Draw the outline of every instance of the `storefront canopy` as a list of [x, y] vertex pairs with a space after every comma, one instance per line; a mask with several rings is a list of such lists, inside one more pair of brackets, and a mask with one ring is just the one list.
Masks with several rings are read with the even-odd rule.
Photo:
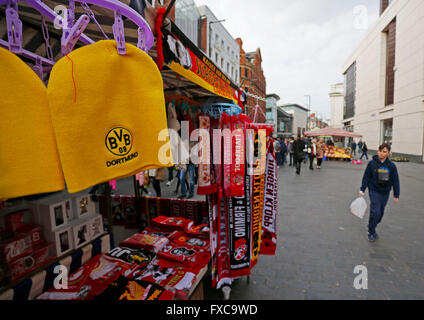
[[323, 137], [327, 136], [336, 137], [346, 137], [359, 138], [363, 136], [361, 135], [356, 133], [350, 132], [340, 129], [330, 127], [326, 127], [326, 128], [315, 131], [307, 132], [304, 133], [305, 136], [310, 137]]

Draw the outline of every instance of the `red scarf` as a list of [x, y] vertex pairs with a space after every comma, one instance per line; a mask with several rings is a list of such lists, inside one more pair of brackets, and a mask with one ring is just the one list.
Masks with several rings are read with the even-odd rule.
[[270, 137], [267, 146], [267, 157], [264, 198], [264, 204], [262, 224], [262, 239], [260, 251], [260, 254], [265, 255], [275, 255], [277, 246], [277, 227], [278, 205], [278, 179], [277, 164], [273, 141]]

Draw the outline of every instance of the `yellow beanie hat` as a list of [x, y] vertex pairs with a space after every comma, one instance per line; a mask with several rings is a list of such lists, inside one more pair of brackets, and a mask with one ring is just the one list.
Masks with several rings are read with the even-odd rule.
[[46, 87], [38, 76], [18, 57], [6, 49], [0, 48], [0, 190], [0, 199], [6, 199], [42, 193], [59, 191], [64, 189], [64, 181], [60, 163], [49, 110]]
[[146, 53], [134, 46], [126, 44], [126, 55], [118, 55], [116, 41], [106, 40], [77, 49], [58, 61], [52, 70], [48, 86], [49, 103], [62, 166], [69, 193], [75, 193], [100, 183], [133, 175], [141, 171], [174, 165], [170, 163], [163, 165], [159, 158], [159, 151], [163, 149], [170, 150], [169, 138], [167, 135], [164, 141], [158, 141], [159, 133], [164, 130], [167, 134], [167, 124], [162, 77], [155, 63]]

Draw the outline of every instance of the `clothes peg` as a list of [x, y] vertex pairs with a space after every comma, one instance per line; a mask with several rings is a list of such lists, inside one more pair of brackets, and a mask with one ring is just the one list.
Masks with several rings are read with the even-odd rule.
[[116, 12], [115, 10], [115, 22], [113, 25], [113, 31], [114, 37], [117, 43], [117, 49], [119, 54], [121, 55], [125, 55], [126, 53], [125, 39], [125, 35], [124, 26], [121, 14], [118, 9]]
[[90, 21], [89, 17], [86, 15], [81, 15], [77, 22], [75, 24], [70, 30], [67, 37], [62, 37], [61, 43], [62, 51], [62, 55], [66, 55], [70, 53], [79, 39], [81, 35], [84, 31], [88, 25]]
[[22, 23], [19, 17], [17, 1], [16, 0], [12, 0], [8, 3], [8, 7], [6, 10], [6, 18], [7, 30], [9, 46], [9, 50], [14, 53], [18, 54], [22, 53]]

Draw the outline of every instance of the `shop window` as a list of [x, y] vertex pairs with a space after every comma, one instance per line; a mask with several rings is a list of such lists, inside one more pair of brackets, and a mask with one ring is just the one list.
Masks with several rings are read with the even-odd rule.
[[382, 133], [381, 138], [381, 143], [386, 143], [390, 145], [392, 145], [393, 133], [393, 118], [389, 119], [387, 119], [382, 121], [381, 124]]
[[356, 88], [356, 62], [354, 62], [348, 69], [345, 74], [345, 90], [344, 113], [344, 119], [346, 119], [354, 117], [355, 113]]
[[388, 26], [385, 32], [387, 41], [386, 50], [386, 72], [385, 95], [385, 106], [392, 105], [394, 102], [395, 73], [395, 67], [396, 45], [396, 20], [393, 20]]

